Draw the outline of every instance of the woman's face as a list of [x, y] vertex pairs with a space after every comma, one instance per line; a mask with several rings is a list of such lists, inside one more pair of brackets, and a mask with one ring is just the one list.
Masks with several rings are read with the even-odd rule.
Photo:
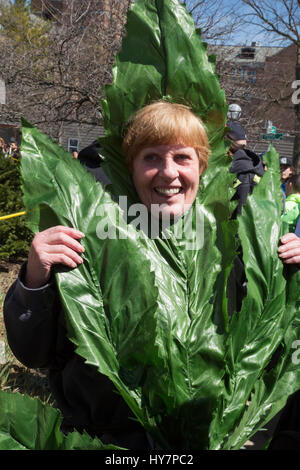
[[199, 166], [199, 159], [194, 148], [185, 146], [180, 144], [174, 145], [162, 145], [144, 148], [139, 153], [133, 161], [133, 170], [132, 175], [134, 184], [141, 201], [147, 207], [148, 211], [155, 213], [155, 207], [151, 209], [151, 205], [159, 205], [161, 214], [173, 216], [179, 216], [189, 209], [195, 200], [198, 189], [201, 172]]
[[286, 181], [293, 173], [293, 168], [291, 166], [287, 165], [280, 165], [280, 167], [281, 177], [282, 181]]

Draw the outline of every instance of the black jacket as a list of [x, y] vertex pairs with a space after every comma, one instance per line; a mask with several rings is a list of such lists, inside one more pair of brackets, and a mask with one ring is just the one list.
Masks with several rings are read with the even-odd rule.
[[237, 174], [238, 184], [236, 193], [233, 199], [238, 199], [239, 201], [238, 206], [235, 212], [235, 215], [240, 214], [242, 207], [246, 202], [248, 194], [252, 193], [254, 187], [257, 183], [255, 180], [255, 176], [261, 177], [264, 173], [263, 163], [261, 158], [256, 154], [250, 150], [246, 149], [238, 149], [233, 155], [233, 161], [230, 170], [231, 173]]

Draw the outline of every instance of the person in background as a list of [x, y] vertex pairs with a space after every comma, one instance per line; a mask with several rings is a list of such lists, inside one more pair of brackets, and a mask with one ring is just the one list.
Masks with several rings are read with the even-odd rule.
[[100, 152], [101, 148], [97, 139], [94, 142], [81, 150], [78, 155], [78, 160], [85, 168], [88, 171], [94, 176], [95, 180], [99, 182], [104, 185], [111, 184], [109, 179], [101, 167], [103, 160], [101, 156], [100, 157]]
[[282, 217], [283, 222], [287, 223], [289, 232], [295, 232], [297, 222], [299, 218], [300, 212], [300, 174], [293, 174], [286, 182], [286, 191], [285, 212]]
[[9, 149], [8, 156], [16, 160], [20, 158], [19, 149], [16, 140], [13, 138], [10, 139], [10, 144]]
[[259, 182], [264, 173], [264, 168], [262, 159], [252, 151], [246, 148], [247, 143], [245, 131], [239, 123], [235, 121], [229, 121], [226, 126], [230, 128], [226, 136], [231, 142], [231, 146], [228, 153], [233, 156], [233, 161], [230, 170], [231, 173], [235, 173], [237, 176], [235, 186], [237, 190], [233, 199], [239, 201], [233, 216], [234, 217], [241, 213], [242, 207], [246, 202], [248, 194], [251, 194], [255, 185]]
[[4, 152], [5, 144], [4, 140], [1, 136], [0, 138], [0, 154], [2, 154], [4, 155], [5, 150]]
[[72, 150], [72, 157], [76, 159], [78, 158], [78, 152], [74, 150], [73, 152]]
[[286, 183], [289, 178], [294, 174], [293, 162], [293, 158], [291, 157], [280, 156], [279, 159], [280, 166], [281, 180], [282, 184], [281, 187], [285, 195], [286, 195]]
[[10, 146], [9, 144], [5, 143], [4, 148], [4, 153], [7, 158], [9, 156]]

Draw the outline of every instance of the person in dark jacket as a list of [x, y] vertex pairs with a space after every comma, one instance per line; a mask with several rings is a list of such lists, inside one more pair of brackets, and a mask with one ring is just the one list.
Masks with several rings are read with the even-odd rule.
[[78, 155], [78, 159], [83, 166], [93, 175], [96, 180], [104, 185], [110, 184], [110, 181], [106, 175], [101, 167], [103, 161], [100, 155], [100, 150], [101, 148], [98, 139], [91, 144], [80, 151]]
[[241, 213], [242, 207], [246, 202], [248, 194], [251, 194], [255, 185], [257, 184], [264, 173], [264, 167], [262, 159], [252, 151], [246, 148], [247, 141], [245, 132], [242, 126], [237, 121], [230, 121], [226, 124], [230, 129], [226, 137], [232, 141], [232, 142], [229, 152], [233, 157], [233, 161], [230, 169], [230, 173], [234, 173], [238, 176], [235, 184], [236, 192], [234, 199], [239, 201], [238, 206], [234, 214], [234, 217]]

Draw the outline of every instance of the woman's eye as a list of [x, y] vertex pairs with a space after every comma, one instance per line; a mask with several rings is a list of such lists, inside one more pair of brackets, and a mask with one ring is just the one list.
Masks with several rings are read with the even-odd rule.
[[185, 154], [178, 154], [177, 156], [176, 154], [176, 159], [181, 160], [189, 160], [190, 156], [189, 158], [189, 155]]
[[147, 154], [149, 155], [145, 155], [144, 160], [149, 162], [154, 161], [156, 160], [157, 156], [154, 154]]

